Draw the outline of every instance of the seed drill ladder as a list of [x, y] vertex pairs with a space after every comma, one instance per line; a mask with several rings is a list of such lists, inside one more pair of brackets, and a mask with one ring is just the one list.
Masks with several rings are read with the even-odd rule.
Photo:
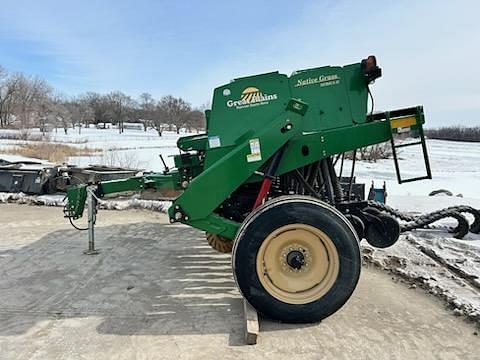
[[[403, 109], [384, 113], [386, 120], [390, 122], [391, 136], [391, 145], [397, 177], [399, 184], [432, 178], [430, 165], [426, 145], [423, 128], [424, 117], [423, 108], [419, 106], [417, 107]], [[417, 146], [421, 144], [426, 175], [404, 179], [401, 176], [397, 153], [396, 149], [412, 146]], [[395, 138], [398, 138], [400, 134], [405, 134], [408, 133], [418, 135], [419, 140], [415, 141], [403, 142], [399, 144], [395, 144]]]

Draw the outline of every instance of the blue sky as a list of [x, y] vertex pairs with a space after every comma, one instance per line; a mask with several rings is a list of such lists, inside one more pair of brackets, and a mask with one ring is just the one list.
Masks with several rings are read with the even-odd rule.
[[11, 71], [20, 71], [45, 78], [58, 90], [71, 96], [90, 90], [102, 92], [119, 89], [135, 97], [145, 90], [157, 97], [167, 94], [184, 97], [194, 105], [200, 105], [211, 100], [212, 89], [236, 77], [277, 70], [286, 74], [298, 69], [327, 65], [340, 65], [356, 62], [370, 54], [376, 55], [385, 75], [373, 86], [376, 108], [384, 110], [419, 104], [425, 105], [428, 125], [433, 126], [448, 124], [480, 124], [480, 27], [478, 18], [480, 3], [473, 1], [284, 1], [160, 1], [146, 0], [62, 1], [44, 0], [40, 1], [0, 0], [0, 65]]

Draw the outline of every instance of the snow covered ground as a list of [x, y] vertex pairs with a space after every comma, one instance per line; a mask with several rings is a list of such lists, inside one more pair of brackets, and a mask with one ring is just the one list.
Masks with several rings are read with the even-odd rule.
[[[106, 165], [132, 167], [153, 171], [160, 171], [164, 169], [158, 154], [163, 154], [168, 166], [173, 166], [173, 159], [171, 155], [178, 154], [178, 150], [176, 147], [176, 142], [179, 137], [187, 134], [183, 133], [178, 135], [174, 132], [164, 131], [161, 138], [154, 129], [148, 129], [147, 131], [126, 129], [123, 134], [119, 134], [117, 129], [106, 129], [86, 128], [81, 130], [81, 134], [76, 130], [69, 129], [68, 135], [65, 135], [63, 129], [58, 129], [58, 132], [53, 131], [49, 133], [49, 142], [60, 143], [82, 148], [86, 147], [89, 148], [102, 150], [103, 154], [89, 156], [73, 157], [69, 159], [69, 163], [82, 166], [102, 164]], [[0, 155], [3, 149], [11, 148], [28, 141], [5, 139], [1, 139], [1, 133], [15, 132], [15, 130], [0, 130]], [[30, 133], [34, 136], [42, 135], [38, 129], [32, 129]]]
[[[387, 249], [374, 249], [363, 242], [364, 260], [392, 272], [410, 282], [414, 286], [421, 286], [431, 293], [446, 300], [456, 314], [462, 314], [480, 323], [480, 235], [469, 234], [462, 240], [453, 239], [447, 231], [422, 230], [404, 234], [396, 245]], [[357, 182], [366, 182], [368, 188], [373, 180], [378, 187], [386, 181], [389, 196], [387, 200], [389, 205], [403, 211], [423, 213], [458, 204], [480, 208], [480, 144], [434, 140], [427, 141], [433, 179], [399, 185], [396, 180], [393, 160], [389, 159], [376, 162], [357, 162], [356, 167]], [[122, 135], [115, 129], [91, 129], [83, 129], [81, 134], [71, 130], [67, 136], [61, 131], [50, 133], [50, 141], [68, 144], [74, 146], [102, 149], [103, 155], [71, 158], [69, 162], [79, 165], [99, 164], [135, 167], [153, 171], [164, 170], [158, 154], [163, 154], [169, 166], [173, 166], [173, 159], [168, 156], [178, 153], [176, 142], [179, 135], [166, 131], [161, 138], [154, 130], [144, 131], [126, 129]], [[417, 147], [402, 148], [399, 154], [402, 178], [426, 175], [421, 148]], [[151, 203], [136, 199], [108, 201], [101, 207], [119, 209], [131, 207], [145, 207], [157, 210], [165, 210], [167, 203]], [[16, 194], [0, 194], [0, 202], [12, 201], [31, 202], [49, 205], [61, 205], [61, 197], [27, 197]], [[446, 189], [463, 197], [434, 196], [428, 197], [429, 192], [439, 189]], [[0, 158], [2, 149], [11, 148], [23, 141], [0, 139]], [[351, 162], [345, 160], [343, 175], [349, 176]], [[453, 225], [454, 221], [447, 220], [442, 223]]]
[[[461, 194], [465, 197], [480, 198], [479, 188], [480, 184], [480, 143], [473, 143], [438, 140], [427, 140], [427, 146], [433, 179], [408, 183], [398, 184], [396, 179], [394, 163], [392, 159], [379, 160], [375, 162], [357, 162], [355, 172], [358, 182], [363, 182], [369, 185], [373, 179], [376, 186], [380, 187], [383, 181], [387, 181], [387, 192], [392, 195], [419, 195], [424, 196], [429, 194], [432, 190], [447, 189], [456, 195]], [[398, 153], [400, 172], [403, 179], [427, 175], [420, 146], [412, 146], [410, 147], [400, 148]], [[351, 161], [345, 160], [343, 176], [350, 176]]]
[[[420, 286], [432, 294], [445, 300], [456, 315], [464, 315], [480, 325], [480, 234], [469, 233], [461, 240], [455, 239], [446, 230], [418, 230], [402, 234], [398, 242], [392, 247], [385, 249], [377, 249], [370, 246], [363, 240], [362, 247], [365, 261], [400, 276], [413, 287]], [[439, 196], [434, 197], [414, 196], [391, 196], [390, 205], [402, 211], [424, 213], [459, 204], [465, 204], [480, 209], [480, 199]], [[445, 219], [435, 224], [455, 225], [455, 220]]]
[[[356, 167], [357, 182], [365, 182], [368, 187], [373, 179], [378, 187], [386, 180], [388, 193], [392, 195], [416, 195], [425, 196], [433, 190], [444, 188], [468, 198], [480, 198], [478, 190], [480, 183], [480, 144], [437, 140], [427, 140], [433, 179], [429, 180], [397, 185], [393, 160], [389, 159], [372, 162], [357, 162]], [[129, 165], [151, 171], [159, 171], [164, 169], [158, 155], [162, 154], [168, 165], [173, 167], [173, 159], [171, 155], [177, 154], [176, 142], [179, 137], [186, 134], [178, 135], [174, 132], [164, 132], [161, 138], [153, 128], [147, 131], [126, 129], [123, 134], [119, 134], [117, 129], [103, 129], [89, 128], [81, 130], [81, 134], [71, 128], [66, 136], [61, 128], [49, 134], [51, 141], [79, 147], [85, 147], [102, 150], [103, 154], [70, 158], [70, 163], [80, 165], [100, 164], [125, 166]], [[420, 145], [400, 149], [399, 154], [402, 178], [422, 176], [426, 174]], [[1, 139], [1, 133], [15, 132], [12, 130], [0, 130], [0, 155], [3, 149], [11, 148], [25, 142], [20, 140]], [[348, 176], [350, 172], [351, 161], [346, 160], [344, 165], [343, 176]], [[31, 135], [40, 135], [39, 129], [31, 130]]]

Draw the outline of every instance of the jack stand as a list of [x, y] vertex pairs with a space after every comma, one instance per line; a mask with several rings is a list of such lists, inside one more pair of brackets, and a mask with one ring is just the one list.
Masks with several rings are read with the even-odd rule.
[[84, 251], [84, 254], [89, 255], [96, 255], [100, 252], [95, 248], [94, 237], [94, 227], [96, 220], [96, 210], [97, 200], [94, 194], [94, 187], [87, 187], [87, 196], [88, 218], [88, 249]]

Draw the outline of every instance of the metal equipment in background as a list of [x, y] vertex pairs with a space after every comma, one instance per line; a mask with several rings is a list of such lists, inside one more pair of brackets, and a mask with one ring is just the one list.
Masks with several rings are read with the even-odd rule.
[[375, 188], [375, 186], [374, 181], [372, 181], [370, 189], [369, 188], [368, 200], [372, 200], [380, 203], [385, 204], [387, 199], [386, 183], [384, 180], [383, 185], [381, 188]]
[[[480, 231], [480, 216], [476, 210], [468, 207], [457, 207], [430, 214], [426, 217], [415, 217], [401, 213], [380, 202], [364, 198], [364, 184], [355, 184], [356, 149], [391, 141], [399, 183], [432, 178], [423, 134], [424, 110], [419, 106], [374, 114], [370, 84], [382, 75], [373, 55], [359, 63], [343, 66], [328, 66], [296, 71], [290, 77], [276, 72], [240, 78], [214, 89], [212, 109], [206, 111], [207, 133], [183, 137], [176, 142], [181, 154], [174, 156], [175, 168], [120, 180], [103, 181], [70, 187], [64, 213], [72, 220], [81, 218], [90, 190], [97, 197], [128, 191], [155, 192], [170, 199], [172, 192], [179, 192], [168, 212], [171, 223], [179, 222], [206, 231], [209, 245], [222, 252], [232, 252], [232, 265], [236, 282], [243, 296], [259, 312], [270, 318], [288, 322], [312, 322], [321, 320], [338, 310], [352, 294], [360, 277], [361, 261], [359, 242], [364, 239], [377, 248], [394, 245], [402, 231], [424, 227], [441, 218], [452, 217], [458, 220], [458, 226], [452, 230], [458, 238], [469, 231], [469, 225], [461, 213], [468, 212], [476, 216], [470, 231]], [[427, 175], [412, 179], [401, 178], [395, 149], [403, 145], [393, 141], [399, 133], [417, 136], [413, 145], [422, 146]], [[348, 152], [353, 152], [351, 170], [347, 177], [337, 174], [335, 163]], [[89, 221], [92, 238], [94, 221]], [[371, 108], [367, 108], [369, 95], [371, 99]]]
[[58, 169], [54, 164], [23, 160], [21, 161], [8, 161], [0, 159], [0, 192], [22, 192], [28, 194], [37, 194], [35, 195], [47, 194], [55, 192], [55, 179], [58, 173]]
[[37, 195], [51, 194], [58, 192], [65, 192], [68, 187], [77, 184], [91, 184], [109, 180], [115, 180], [127, 178], [134, 176], [142, 170], [135, 169], [97, 165], [82, 166], [68, 165], [60, 165], [37, 159], [19, 156], [1, 155], [0, 160], [0, 192], [12, 192], [17, 193], [21, 192], [26, 194]]

